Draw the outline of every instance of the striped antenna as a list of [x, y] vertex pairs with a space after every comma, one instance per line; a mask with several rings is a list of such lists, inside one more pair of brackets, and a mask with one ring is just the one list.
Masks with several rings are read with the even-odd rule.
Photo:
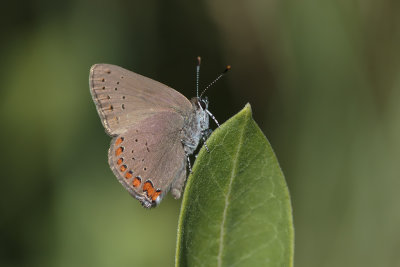
[[204, 93], [205, 93], [207, 89], [213, 85], [215, 83], [228, 72], [231, 68], [231, 67], [229, 64], [224, 71], [213, 81], [203, 90], [199, 97], [201, 98]]
[[201, 58], [199, 55], [197, 58], [196, 73], [196, 96], [199, 97], [199, 78], [200, 68], [201, 62]]

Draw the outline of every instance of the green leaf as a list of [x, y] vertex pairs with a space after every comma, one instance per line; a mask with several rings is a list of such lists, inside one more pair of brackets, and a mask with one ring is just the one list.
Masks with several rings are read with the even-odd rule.
[[274, 153], [266, 138], [252, 118], [251, 108], [248, 103], [245, 108], [217, 129], [207, 141], [209, 154], [203, 146], [193, 168], [193, 174], [189, 177], [183, 198], [178, 229], [176, 257], [176, 266], [293, 266], [294, 238], [292, 220], [292, 213], [288, 189], [284, 177]]

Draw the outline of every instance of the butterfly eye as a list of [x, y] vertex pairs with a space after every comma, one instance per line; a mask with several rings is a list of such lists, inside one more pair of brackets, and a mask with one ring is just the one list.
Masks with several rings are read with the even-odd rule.
[[207, 100], [201, 99], [199, 102], [200, 105], [203, 110], [206, 110], [207, 108]]

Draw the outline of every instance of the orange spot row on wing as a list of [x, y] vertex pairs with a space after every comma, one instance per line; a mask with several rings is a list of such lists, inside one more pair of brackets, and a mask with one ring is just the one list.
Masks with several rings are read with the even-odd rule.
[[119, 158], [117, 162], [117, 165], [121, 165], [123, 162], [123, 158]]
[[113, 105], [109, 105], [108, 107], [104, 107], [103, 109], [109, 111], [113, 111], [114, 108]]
[[128, 179], [132, 178], [133, 177], [133, 173], [131, 170], [129, 171], [125, 174], [125, 178]]
[[133, 186], [135, 187], [139, 187], [141, 183], [141, 178], [139, 177], [135, 177], [132, 183]]
[[122, 147], [119, 147], [117, 150], [116, 148], [115, 155], [118, 156], [124, 151], [124, 147], [120, 146]]
[[143, 187], [143, 191], [147, 191], [147, 195], [154, 201], [156, 200], [159, 195], [160, 195], [162, 191], [160, 190], [155, 190], [151, 182], [149, 181], [148, 181], [144, 183]]
[[115, 146], [119, 146], [124, 140], [124, 137], [121, 137], [117, 139], [115, 143]]
[[143, 187], [143, 191], [147, 191], [147, 195], [151, 197], [154, 194], [155, 190], [151, 182], [149, 181], [148, 181], [144, 183]]
[[161, 193], [161, 190], [157, 190], [153, 195], [152, 197], [152, 201], [156, 201], [156, 200]]
[[127, 169], [127, 166], [126, 165], [122, 165], [120, 168], [120, 171], [123, 172]]

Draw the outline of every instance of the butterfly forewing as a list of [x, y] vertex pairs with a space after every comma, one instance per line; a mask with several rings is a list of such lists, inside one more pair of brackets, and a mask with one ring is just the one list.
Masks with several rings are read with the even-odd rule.
[[96, 64], [91, 67], [89, 80], [91, 93], [102, 122], [108, 134], [113, 136], [124, 133], [133, 125], [143, 120], [147, 120], [154, 115], [164, 111], [171, 111], [184, 116], [192, 106], [189, 100], [181, 94], [173, 89], [165, 85], [115, 65], [105, 64]]

